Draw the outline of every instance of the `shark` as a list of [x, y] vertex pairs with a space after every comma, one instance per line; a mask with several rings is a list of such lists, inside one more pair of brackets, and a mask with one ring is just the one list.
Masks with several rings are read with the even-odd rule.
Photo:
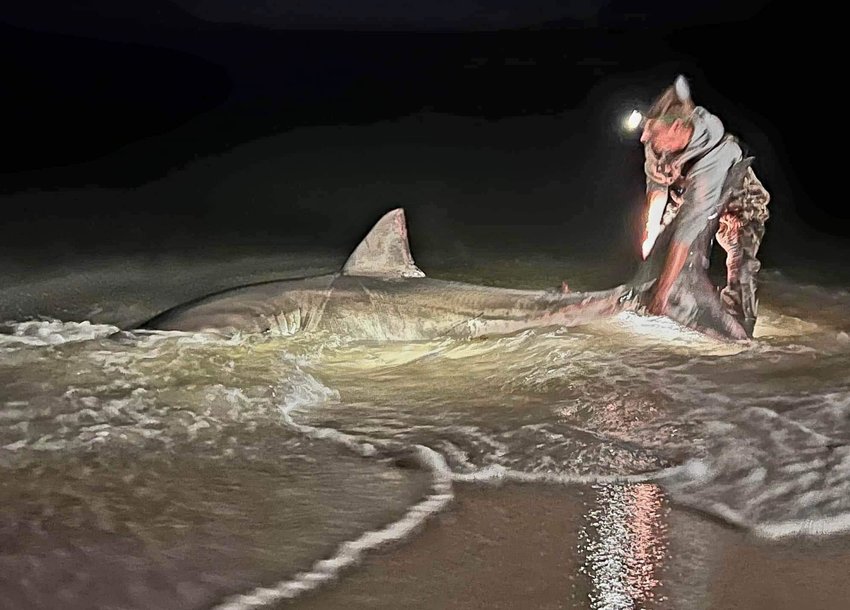
[[[680, 214], [661, 232], [650, 253], [630, 280], [610, 289], [590, 292], [572, 292], [564, 290], [519, 290], [428, 278], [411, 256], [404, 208], [396, 208], [385, 213], [357, 246], [337, 273], [252, 284], [208, 295], [163, 312], [142, 325], [142, 329], [211, 332], [228, 335], [262, 333], [281, 337], [323, 330], [353, 339], [411, 341], [443, 338], [473, 338], [509, 334], [533, 328], [552, 327], [574, 327], [611, 318], [627, 311], [647, 315], [658, 279], [670, 263], [671, 244], [689, 239], [688, 260], [674, 280], [669, 304], [661, 314], [681, 325], [721, 341], [748, 341], [743, 329], [720, 299], [719, 292], [708, 276], [709, 255], [719, 221], [717, 213], [705, 220], [705, 226], [695, 238]], [[741, 184], [753, 157], [749, 157], [734, 165], [718, 198], [722, 208]]]
[[299, 333], [326, 331], [354, 339], [395, 340], [430, 340], [444, 337], [471, 338], [508, 334], [537, 327], [573, 327], [609, 317], [634, 307], [634, 288], [625, 284], [599, 292], [566, 292], [562, 290], [518, 290], [430, 278], [417, 266], [411, 254], [404, 208], [396, 208], [383, 215], [355, 249], [338, 272], [323, 275], [259, 283], [235, 288], [206, 296], [165, 311], [142, 325], [142, 329], [208, 332], [229, 335], [263, 333], [275, 336], [289, 336]]

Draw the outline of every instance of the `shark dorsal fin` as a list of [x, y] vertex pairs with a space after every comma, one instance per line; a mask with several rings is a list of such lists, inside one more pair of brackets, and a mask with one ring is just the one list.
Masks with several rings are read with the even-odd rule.
[[358, 276], [401, 277], [424, 277], [425, 275], [416, 265], [410, 252], [405, 216], [403, 208], [397, 208], [385, 214], [375, 225], [350, 256], [342, 269], [343, 275]]

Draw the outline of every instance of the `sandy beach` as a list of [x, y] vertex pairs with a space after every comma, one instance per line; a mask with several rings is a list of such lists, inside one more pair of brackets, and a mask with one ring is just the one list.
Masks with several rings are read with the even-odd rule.
[[[591, 488], [550, 488], [510, 485], [499, 488], [460, 486], [453, 506], [407, 543], [371, 554], [363, 564], [347, 573], [336, 584], [282, 606], [321, 610], [335, 608], [438, 608], [477, 609], [490, 608], [589, 609], [640, 608], [712, 610], [842, 610], [848, 607], [850, 588], [846, 568], [850, 554], [850, 537], [764, 541], [698, 514], [671, 506], [655, 485], [648, 496], [656, 506], [648, 520], [637, 503], [630, 508], [609, 504], [612, 496]], [[607, 548], [607, 559], [601, 564], [591, 555]], [[604, 525], [606, 509], [616, 523]], [[657, 539], [642, 539], [642, 534], [655, 532]], [[626, 521], [617, 527], [617, 516], [624, 516]], [[599, 539], [599, 533], [607, 533], [612, 540]]]

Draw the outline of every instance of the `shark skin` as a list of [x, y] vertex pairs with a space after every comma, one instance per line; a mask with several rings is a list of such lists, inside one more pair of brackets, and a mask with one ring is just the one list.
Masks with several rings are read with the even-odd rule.
[[637, 307], [636, 292], [631, 286], [624, 285], [605, 291], [582, 293], [505, 289], [429, 278], [416, 266], [410, 253], [404, 211], [400, 207], [385, 214], [362, 241], [338, 273], [297, 279], [268, 282], [240, 287], [207, 296], [166, 311], [141, 326], [146, 329], [209, 332], [228, 335], [262, 333], [283, 336], [304, 332], [326, 331], [353, 339], [407, 341], [449, 337], [470, 338], [507, 334], [538, 327], [571, 327], [606, 318]]

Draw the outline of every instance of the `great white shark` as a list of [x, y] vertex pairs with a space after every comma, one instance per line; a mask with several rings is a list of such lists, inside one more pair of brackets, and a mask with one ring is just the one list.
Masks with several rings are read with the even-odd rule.
[[364, 238], [337, 273], [247, 285], [207, 296], [166, 311], [141, 326], [147, 329], [190, 331], [211, 331], [230, 335], [238, 333], [264, 333], [283, 336], [315, 331], [328, 331], [356, 339], [421, 340], [448, 337], [470, 338], [506, 334], [534, 327], [575, 326], [614, 315], [632, 307], [633, 288], [624, 285], [608, 290], [591, 293], [508, 289], [428, 278], [416, 265], [410, 251], [404, 209], [399, 208], [387, 212]]
[[[652, 289], [667, 264], [671, 241], [681, 236], [678, 216], [659, 236], [652, 251], [631, 280], [612, 289], [593, 292], [575, 292], [509, 289], [428, 278], [416, 265], [410, 251], [404, 210], [400, 208], [387, 212], [368, 233], [338, 272], [325, 275], [252, 284], [209, 295], [166, 311], [141, 326], [147, 329], [214, 332], [226, 334], [265, 333], [284, 336], [307, 332], [328, 331], [353, 339], [424, 340], [446, 337], [471, 338], [506, 334], [537, 327], [572, 327], [614, 316], [625, 311], [644, 312], [653, 295]], [[740, 325], [725, 308], [707, 274], [709, 254], [718, 219], [712, 216], [691, 246], [688, 261], [675, 280], [665, 315], [681, 324], [718, 339], [747, 340]], [[728, 200], [752, 160], [748, 158], [733, 168], [721, 194], [721, 200]]]

